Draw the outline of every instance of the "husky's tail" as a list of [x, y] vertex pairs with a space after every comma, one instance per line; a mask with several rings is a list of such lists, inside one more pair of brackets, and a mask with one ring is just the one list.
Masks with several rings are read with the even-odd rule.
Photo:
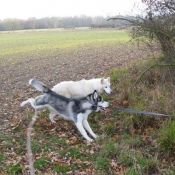
[[29, 84], [39, 91], [44, 92], [42, 93], [47, 93], [50, 89], [44, 84], [41, 82], [34, 79], [31, 79], [29, 82]]

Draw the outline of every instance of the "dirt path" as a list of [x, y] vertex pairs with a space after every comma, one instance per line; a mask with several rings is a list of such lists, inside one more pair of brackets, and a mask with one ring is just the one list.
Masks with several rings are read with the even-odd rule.
[[28, 86], [28, 80], [32, 78], [36, 78], [51, 87], [61, 81], [72, 80], [79, 80], [83, 78], [89, 79], [94, 78], [100, 76], [105, 76], [105, 72], [111, 68], [122, 66], [127, 62], [134, 58], [144, 58], [144, 54], [143, 51], [136, 54], [132, 51], [136, 48], [133, 44], [128, 47], [124, 46], [110, 47], [112, 46], [95, 47], [90, 46], [84, 49], [80, 48], [78, 50], [64, 51], [60, 51], [55, 55], [50, 55], [50, 57], [39, 55], [35, 59], [27, 55], [25, 59], [19, 58], [15, 58], [18, 60], [13, 64], [8, 63], [8, 58], [5, 65], [3, 61], [0, 71], [0, 122], [1, 126], [9, 122], [13, 117], [22, 118], [25, 114], [25, 113], [30, 111], [32, 109], [29, 107], [24, 109], [19, 106], [21, 102], [25, 100], [30, 97], [35, 97], [38, 93], [32, 88]]

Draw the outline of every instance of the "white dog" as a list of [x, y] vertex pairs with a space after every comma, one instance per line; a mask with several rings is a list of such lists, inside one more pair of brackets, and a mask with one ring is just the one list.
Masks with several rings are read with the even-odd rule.
[[110, 87], [110, 77], [106, 78], [101, 78], [86, 80], [84, 79], [80, 81], [67, 81], [61, 82], [53, 87], [52, 90], [53, 91], [68, 98], [83, 97], [84, 97], [94, 92], [94, 90], [96, 90], [98, 94], [103, 94], [101, 93], [105, 92], [108, 94], [110, 94], [112, 91]]

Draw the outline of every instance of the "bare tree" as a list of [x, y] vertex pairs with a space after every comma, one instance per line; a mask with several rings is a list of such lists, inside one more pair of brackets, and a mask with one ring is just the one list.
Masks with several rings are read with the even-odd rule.
[[136, 39], [141, 38], [144, 36], [148, 38], [152, 41], [156, 41], [160, 44], [160, 48], [164, 56], [166, 62], [175, 62], [175, 0], [142, 0], [143, 3], [146, 4], [146, 8], [143, 12], [142, 16], [130, 17], [119, 17], [111, 18], [108, 20], [113, 19], [124, 20], [130, 22], [130, 24], [134, 26], [133, 28], [132, 26], [132, 37]]

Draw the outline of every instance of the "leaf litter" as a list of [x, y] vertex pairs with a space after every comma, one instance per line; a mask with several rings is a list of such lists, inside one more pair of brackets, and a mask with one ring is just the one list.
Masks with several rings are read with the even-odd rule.
[[[136, 58], [146, 58], [146, 51], [135, 54], [133, 50], [137, 47], [133, 44], [123, 45], [113, 44], [111, 45], [105, 45], [101, 47], [90, 46], [82, 47], [76, 50], [62, 51], [60, 50], [56, 53], [51, 53], [50, 57], [46, 56], [42, 53], [39, 55], [26, 55], [22, 57], [15, 62], [9, 64], [8, 58], [6, 58], [7, 62], [2, 64], [0, 71], [1, 88], [0, 89], [0, 124], [1, 122], [0, 135], [2, 136], [0, 145], [4, 160], [0, 167], [0, 174], [8, 174], [7, 170], [5, 166], [9, 167], [8, 171], [12, 171], [14, 165], [19, 173], [24, 174], [28, 174], [28, 160], [26, 150], [26, 139], [27, 127], [34, 112], [34, 111], [29, 105], [24, 108], [19, 107], [21, 102], [31, 97], [35, 97], [40, 94], [28, 85], [28, 79], [35, 78], [45, 83], [50, 87], [62, 81], [87, 79], [106, 76], [109, 69], [124, 66], [126, 62]], [[48, 118], [48, 110], [44, 110], [38, 115], [40, 115], [31, 134], [34, 153], [35, 167], [37, 162], [45, 161], [44, 168], [38, 168], [36, 172], [44, 174], [55, 174], [52, 172], [67, 172], [67, 174], [97, 174], [93, 161], [95, 154], [99, 152], [100, 146], [98, 143], [89, 143], [81, 137], [76, 128], [71, 122], [56, 118], [56, 124], [52, 124]], [[117, 174], [121, 174], [126, 171], [113, 158], [110, 163], [111, 165], [111, 173]], [[118, 134], [114, 134], [114, 139], [118, 139]], [[97, 121], [100, 123], [103, 121]]]

